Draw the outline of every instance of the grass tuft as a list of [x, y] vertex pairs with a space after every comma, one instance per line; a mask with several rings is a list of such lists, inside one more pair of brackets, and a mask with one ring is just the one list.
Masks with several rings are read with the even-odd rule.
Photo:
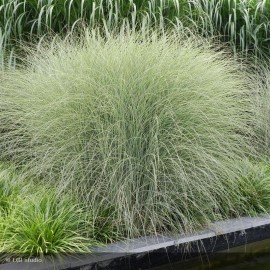
[[254, 211], [246, 204], [242, 204], [243, 194], [237, 179], [241, 173], [236, 163], [254, 152], [248, 141], [253, 135], [250, 123], [252, 119], [252, 96], [244, 73], [225, 53], [212, 49], [209, 44], [196, 38], [184, 39], [176, 35], [142, 35], [127, 31], [117, 36], [112, 35], [106, 39], [97, 34], [90, 34], [80, 41], [73, 38], [40, 47], [40, 51], [28, 58], [27, 68], [7, 71], [1, 80], [0, 104], [1, 110], [0, 118], [2, 135], [0, 139], [1, 158], [10, 159], [18, 165], [27, 164], [27, 173], [58, 186], [59, 191], [72, 190], [82, 201], [91, 205], [108, 201], [112, 219], [118, 224], [118, 232], [123, 235], [133, 236], [167, 230], [181, 232], [191, 231], [212, 221]]
[[55, 194], [44, 195], [43, 193], [41, 198], [30, 198], [22, 205], [17, 205], [12, 212], [4, 222], [4, 230], [1, 234], [1, 242], [4, 244], [1, 247], [1, 252], [6, 252], [14, 254], [20, 254], [23, 256], [40, 256], [57, 254], [90, 252], [90, 249], [93, 244], [97, 244], [97, 242], [88, 238], [83, 236], [85, 227], [83, 213], [76, 205], [69, 200], [65, 199], [61, 199], [61, 201], [55, 198]]
[[57, 255], [80, 253], [89, 253], [93, 245], [101, 244], [98, 239], [106, 240], [118, 238], [114, 232], [109, 232], [109, 216], [103, 215], [103, 226], [97, 227], [99, 223], [95, 222], [96, 215], [91, 211], [86, 210], [83, 206], [78, 204], [69, 194], [61, 194], [61, 198], [55, 190], [26, 179], [24, 174], [20, 173], [10, 166], [1, 164], [0, 176], [0, 251], [2, 254], [0, 260], [5, 260], [6, 256], [9, 258], [13, 256], [28, 257], [37, 256], [41, 257], [45, 255]]

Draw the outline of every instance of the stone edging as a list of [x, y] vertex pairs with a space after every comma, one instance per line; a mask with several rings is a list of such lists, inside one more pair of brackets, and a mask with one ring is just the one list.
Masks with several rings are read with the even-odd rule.
[[122, 242], [111, 244], [105, 247], [96, 247], [91, 255], [64, 256], [61, 260], [55, 258], [53, 262], [49, 261], [37, 262], [12, 262], [0, 265], [0, 270], [96, 270], [138, 270], [166, 264], [197, 256], [201, 254], [207, 254], [250, 243], [270, 238], [270, 216], [264, 216], [258, 217], [245, 217], [222, 221], [211, 224], [208, 229], [189, 235], [163, 235], [143, 237]]

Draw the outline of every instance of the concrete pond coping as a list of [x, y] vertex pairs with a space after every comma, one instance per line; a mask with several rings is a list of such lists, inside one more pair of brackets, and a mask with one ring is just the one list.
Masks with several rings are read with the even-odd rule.
[[261, 241], [270, 238], [270, 215], [263, 215], [258, 217], [243, 217], [212, 223], [207, 229], [188, 235], [165, 235], [147, 236], [110, 244], [100, 247], [94, 247], [91, 254], [83, 255], [66, 255], [59, 258], [41, 260], [37, 258], [30, 259], [30, 260], [12, 257], [6, 259], [7, 263], [0, 265], [0, 270], [129, 270], [141, 270], [164, 265], [173, 262], [181, 261], [187, 258], [191, 258], [224, 250], [258, 241]]

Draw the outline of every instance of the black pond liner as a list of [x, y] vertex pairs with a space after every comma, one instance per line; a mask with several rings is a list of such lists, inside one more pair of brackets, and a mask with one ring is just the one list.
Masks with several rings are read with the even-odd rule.
[[[270, 216], [262, 216], [253, 218], [249, 217], [238, 218], [214, 223], [206, 230], [190, 235], [162, 235], [145, 237], [112, 244], [105, 247], [96, 247], [91, 254], [78, 255], [65, 255], [60, 258], [46, 259], [32, 258], [28, 260], [12, 255], [6, 259], [7, 263], [0, 265], [0, 270], [130, 270], [143, 270], [169, 264], [176, 262], [185, 262], [200, 257], [212, 258], [219, 251], [225, 251], [235, 247], [240, 246], [270, 238]], [[226, 253], [218, 253], [218, 256], [225, 256]], [[186, 269], [182, 266], [181, 269]]]

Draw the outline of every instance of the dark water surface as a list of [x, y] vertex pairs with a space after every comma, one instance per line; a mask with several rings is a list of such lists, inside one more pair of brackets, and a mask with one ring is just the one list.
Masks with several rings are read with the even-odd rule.
[[157, 268], [151, 268], [151, 270], [235, 270], [270, 270], [270, 238], [262, 241], [253, 243], [243, 246], [236, 247], [226, 251], [218, 252], [211, 256], [205, 256], [191, 259], [185, 262], [175, 263], [161, 267]]

